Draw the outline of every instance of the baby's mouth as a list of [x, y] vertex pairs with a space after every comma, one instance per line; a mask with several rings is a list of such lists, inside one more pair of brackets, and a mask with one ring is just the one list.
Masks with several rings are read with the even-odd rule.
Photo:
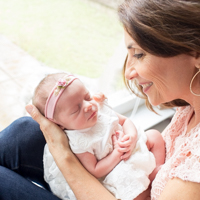
[[88, 120], [89, 120], [94, 117], [97, 113], [97, 111], [96, 111], [92, 113]]

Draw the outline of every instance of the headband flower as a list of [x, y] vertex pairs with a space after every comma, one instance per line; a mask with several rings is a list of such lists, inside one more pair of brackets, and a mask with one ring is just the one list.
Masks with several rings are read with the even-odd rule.
[[70, 76], [68, 75], [64, 77], [57, 82], [57, 87], [55, 88], [54, 95], [57, 96], [59, 94], [60, 90], [65, 88], [73, 78], [73, 76]]
[[58, 81], [53, 88], [50, 93], [47, 99], [45, 106], [45, 117], [49, 119], [50, 120], [55, 122], [53, 118], [54, 112], [57, 102], [64, 91], [73, 81], [77, 79], [78, 78], [72, 75], [68, 75], [68, 74], [62, 78], [58, 80]]

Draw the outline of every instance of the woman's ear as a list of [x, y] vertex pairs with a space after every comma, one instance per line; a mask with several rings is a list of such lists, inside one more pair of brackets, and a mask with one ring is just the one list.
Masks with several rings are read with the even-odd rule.
[[196, 52], [196, 57], [195, 55], [196, 59], [199, 59], [200, 57], [200, 53], [198, 52]]
[[195, 58], [195, 67], [199, 69], [200, 69], [200, 52], [194, 52], [194, 54], [193, 54]]

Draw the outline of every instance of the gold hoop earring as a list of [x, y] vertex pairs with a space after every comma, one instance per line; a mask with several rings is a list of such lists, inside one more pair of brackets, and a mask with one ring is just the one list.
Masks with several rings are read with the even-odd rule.
[[192, 91], [192, 84], [196, 76], [200, 73], [200, 68], [195, 75], [193, 77], [190, 83], [190, 91], [193, 95], [198, 96], [200, 96], [200, 94], [197, 94]]

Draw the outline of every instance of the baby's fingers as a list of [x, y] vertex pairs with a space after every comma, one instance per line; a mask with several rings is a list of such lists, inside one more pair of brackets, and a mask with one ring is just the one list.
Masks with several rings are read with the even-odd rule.
[[121, 160], [122, 159], [125, 161], [129, 159], [131, 155], [131, 151], [129, 151], [127, 152], [121, 156]]
[[130, 140], [130, 136], [129, 135], [125, 135], [121, 138], [121, 142], [124, 142]]
[[113, 144], [117, 143], [117, 137], [114, 133], [112, 136], [112, 140]]
[[107, 99], [105, 95], [104, 94], [100, 92], [101, 93], [94, 94], [93, 97], [96, 102], [100, 103], [104, 101], [106, 99]]
[[124, 133], [121, 131], [116, 131], [116, 134], [118, 141], [121, 141], [122, 137], [123, 139]]
[[126, 141], [124, 142], [118, 141], [119, 146], [123, 148], [128, 147], [131, 145], [131, 141]]
[[130, 151], [130, 147], [127, 147], [121, 148], [119, 146], [118, 151], [122, 153], [126, 153], [126, 152]]

